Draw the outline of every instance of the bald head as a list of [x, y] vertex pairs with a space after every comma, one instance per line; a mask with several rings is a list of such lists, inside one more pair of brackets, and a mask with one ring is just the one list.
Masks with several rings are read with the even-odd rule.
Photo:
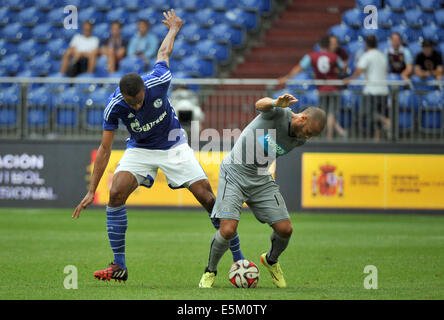
[[317, 107], [311, 106], [301, 112], [307, 116], [306, 126], [310, 128], [310, 131], [314, 137], [322, 133], [327, 121], [327, 117], [325, 111], [322, 109]]

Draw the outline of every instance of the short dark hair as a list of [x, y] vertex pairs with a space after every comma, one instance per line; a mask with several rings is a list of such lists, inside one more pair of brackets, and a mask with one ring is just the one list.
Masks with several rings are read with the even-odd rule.
[[115, 24], [119, 25], [119, 27], [122, 27], [122, 23], [118, 20], [113, 20], [110, 24], [110, 25], [114, 25]]
[[145, 86], [143, 81], [139, 74], [135, 73], [128, 73], [121, 78], [119, 84], [120, 92], [123, 94], [133, 97], [135, 97], [144, 87]]
[[377, 46], [377, 39], [375, 35], [371, 34], [372, 35], [367, 35], [365, 38], [365, 42], [368, 47], [371, 48], [376, 48]]
[[434, 46], [434, 42], [430, 39], [427, 39], [427, 38], [423, 40], [422, 43], [422, 47], [432, 47]]
[[307, 115], [310, 125], [314, 125], [319, 135], [323, 130], [326, 125], [327, 119], [327, 117], [326, 112], [322, 109], [318, 107], [312, 106], [310, 106], [301, 112]]
[[326, 49], [329, 48], [329, 44], [330, 38], [329, 36], [324, 36], [319, 40], [319, 44], [320, 48]]

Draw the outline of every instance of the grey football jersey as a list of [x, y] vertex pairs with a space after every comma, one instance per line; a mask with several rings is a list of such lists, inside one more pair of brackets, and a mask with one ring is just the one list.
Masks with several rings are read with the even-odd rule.
[[268, 112], [261, 112], [242, 132], [230, 153], [223, 159], [223, 164], [226, 168], [230, 167], [236, 171], [249, 174], [258, 175], [268, 174], [268, 168], [276, 158], [286, 154], [296, 147], [303, 145], [307, 139], [301, 139], [291, 135], [290, 127], [292, 116], [292, 112], [290, 108], [277, 108], [277, 107]]

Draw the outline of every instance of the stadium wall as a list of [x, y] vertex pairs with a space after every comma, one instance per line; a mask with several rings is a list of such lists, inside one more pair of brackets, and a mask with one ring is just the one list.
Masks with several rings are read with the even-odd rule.
[[[277, 160], [276, 179], [290, 211], [319, 212], [409, 212], [444, 213], [444, 150], [441, 144], [411, 144], [310, 143]], [[74, 208], [86, 192], [95, 150], [99, 147], [97, 142], [51, 141], [2, 141], [0, 145], [0, 207], [7, 207], [46, 208], [44, 207]], [[159, 174], [153, 188], [140, 191], [133, 196], [130, 205], [175, 208], [193, 208], [198, 205], [187, 190], [170, 190]], [[97, 206], [105, 205], [111, 175], [102, 178], [102, 189], [95, 202]], [[217, 177], [218, 165], [204, 166], [214, 190], [217, 190]], [[116, 152], [115, 163], [126, 146], [121, 143], [115, 143], [113, 147]], [[158, 202], [146, 202], [146, 199], [154, 199]], [[109, 166], [112, 173], [114, 163]]]

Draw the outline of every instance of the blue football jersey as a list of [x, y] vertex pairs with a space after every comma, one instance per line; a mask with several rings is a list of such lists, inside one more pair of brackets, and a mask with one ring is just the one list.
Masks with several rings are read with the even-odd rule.
[[119, 88], [109, 97], [104, 113], [103, 126], [103, 130], [117, 130], [120, 119], [127, 129], [131, 136], [127, 140], [127, 148], [141, 148], [162, 150], [166, 150], [183, 143], [186, 143], [185, 133], [167, 96], [167, 92], [172, 78], [172, 74], [165, 61], [160, 61], [156, 63], [152, 72], [142, 76], [145, 86], [145, 98], [142, 107], [137, 111], [131, 108], [124, 100]]

